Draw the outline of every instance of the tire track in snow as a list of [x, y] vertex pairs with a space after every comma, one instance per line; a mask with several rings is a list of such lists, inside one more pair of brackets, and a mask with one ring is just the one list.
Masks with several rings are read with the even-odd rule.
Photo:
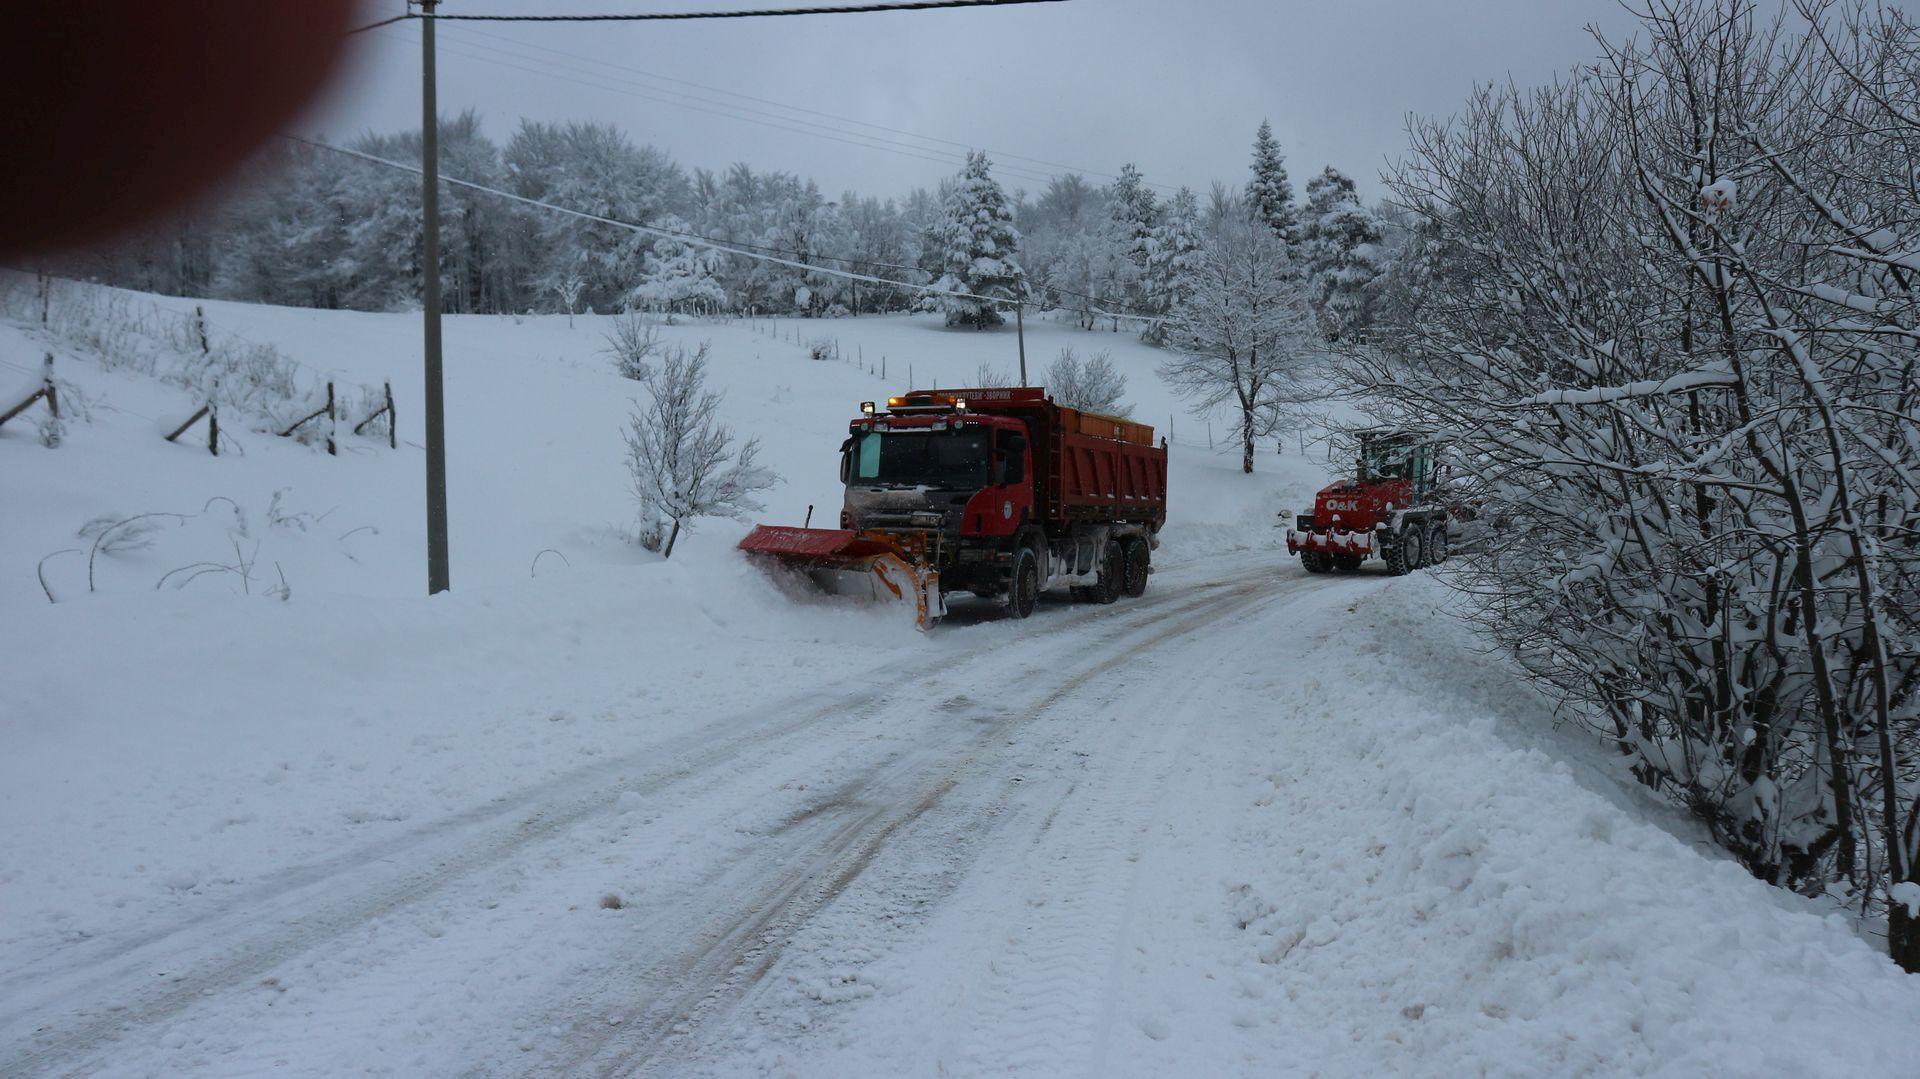
[[[1124, 956], [1140, 866], [1165, 799], [1171, 772], [1196, 710], [1193, 687], [1211, 682], [1212, 672], [1228, 664], [1211, 638], [1184, 640], [1176, 651], [1155, 653], [1108, 700], [1124, 699], [1136, 736], [1120, 744], [1111, 762], [1093, 760], [1041, 820], [1023, 865], [1041, 865], [1008, 895], [1019, 903], [1002, 913], [1005, 944], [990, 962], [982, 1003], [991, 1019], [980, 1029], [978, 1041], [957, 1047], [969, 1070], [984, 1074], [1101, 1075], [1115, 1009], [1114, 991]], [[1096, 717], [1103, 701], [1095, 701], [1087, 714]]]
[[[272, 875], [221, 902], [160, 926], [74, 944], [12, 969], [0, 981], [0, 996], [16, 1004], [0, 1016], [0, 1074], [28, 1074], [95, 1057], [122, 1034], [161, 1022], [224, 992], [252, 987], [275, 968], [411, 905], [614, 809], [623, 794], [655, 799], [731, 763], [778, 762], [789, 739], [882, 707], [889, 695], [869, 689], [809, 704], [804, 694], [740, 713], [608, 761], [565, 774], [384, 840]], [[1091, 625], [1105, 636], [1125, 635], [1205, 603], [1242, 582], [1231, 576], [1205, 581], [1090, 618], [1026, 624], [1012, 638], [997, 635], [947, 660], [962, 664], [1019, 642]], [[851, 830], [849, 844], [876, 831], [872, 821]], [[845, 824], [833, 813], [826, 823]]]
[[[770, 860], [788, 868], [722, 920], [688, 934], [697, 940], [689, 955], [678, 956], [639, 979], [617, 978], [582, 995], [586, 999], [616, 999], [636, 981], [652, 986], [655, 996], [624, 1014], [602, 1012], [572, 1026], [576, 1043], [537, 1070], [610, 1075], [670, 1069], [698, 1050], [700, 1033], [720, 1020], [772, 970], [792, 936], [863, 874], [890, 840], [935, 809], [986, 753], [1006, 745], [1006, 736], [1081, 691], [1091, 681], [1137, 659], [1141, 652], [1180, 638], [1267, 598], [1279, 587], [1237, 581], [1198, 600], [1129, 624], [1080, 654], [1091, 659], [1057, 671], [1067, 676], [1002, 718], [946, 744], [902, 756], [837, 789], [823, 804], [849, 807], [838, 814], [853, 818], [824, 837], [810, 836], [793, 846], [765, 852], [745, 869], [750, 874]], [[689, 910], [709, 909], [706, 901], [737, 897], [735, 874], [728, 873], [683, 905]], [[952, 671], [947, 678], [971, 685], [972, 679]], [[836, 814], [822, 811], [809, 816], [809, 824]], [[795, 878], [813, 882], [813, 887], [794, 888]], [[577, 1015], [581, 1000], [564, 1009]]]

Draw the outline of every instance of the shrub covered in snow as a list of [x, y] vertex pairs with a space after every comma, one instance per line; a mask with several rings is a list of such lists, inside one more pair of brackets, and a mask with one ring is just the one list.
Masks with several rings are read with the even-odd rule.
[[650, 399], [631, 414], [626, 434], [627, 460], [631, 486], [640, 513], [640, 541], [669, 558], [681, 531], [695, 518], [706, 516], [740, 517], [762, 508], [752, 495], [779, 482], [776, 474], [758, 464], [759, 441], [751, 438], [735, 449], [733, 431], [718, 419], [724, 395], [704, 388], [709, 345], [705, 341], [691, 351], [676, 346], [665, 351], [658, 369], [649, 380]]
[[1083, 363], [1071, 346], [1061, 348], [1059, 355], [1046, 369], [1045, 385], [1050, 395], [1059, 404], [1105, 415], [1125, 417], [1131, 414], [1133, 407], [1122, 402], [1127, 380], [1112, 364], [1109, 352], [1103, 350], [1091, 353]]
[[1352, 365], [1382, 415], [1451, 432], [1496, 538], [1458, 572], [1493, 637], [1619, 748], [1645, 782], [1692, 810], [1755, 875], [1809, 894], [1838, 894], [1889, 918], [1891, 954], [1909, 970], [1920, 970], [1920, 919], [1898, 901], [1920, 877], [1920, 469], [1920, 195], [1908, 180], [1920, 119], [1907, 102], [1920, 84], [1920, 33], [1893, 11], [1815, 6], [1810, 38], [1799, 40], [1701, 0], [1645, 22], [1638, 43], [1608, 44], [1595, 71], [1542, 92], [1484, 88], [1455, 121], [1419, 125], [1412, 157], [1391, 180], [1419, 239], [1395, 273], [1388, 326]]

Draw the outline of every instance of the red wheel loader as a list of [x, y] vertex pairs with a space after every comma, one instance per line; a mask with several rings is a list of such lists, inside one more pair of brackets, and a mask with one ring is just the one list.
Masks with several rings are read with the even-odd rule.
[[1380, 558], [1390, 573], [1399, 575], [1446, 560], [1451, 515], [1442, 497], [1442, 444], [1426, 432], [1381, 428], [1359, 432], [1360, 450], [1354, 478], [1333, 483], [1317, 493], [1313, 513], [1299, 516], [1287, 533], [1287, 549], [1298, 556], [1309, 573], [1354, 572], [1369, 558]]
[[1001, 602], [1011, 618], [1029, 617], [1041, 592], [1060, 588], [1102, 604], [1143, 593], [1166, 512], [1167, 450], [1154, 444], [1151, 426], [1057, 405], [1041, 388], [917, 390], [889, 399], [885, 412], [865, 401], [841, 448], [840, 473], [845, 492], [838, 530], [759, 525], [738, 545], [750, 558], [803, 577], [828, 593], [909, 603], [923, 629], [945, 616], [947, 596], [962, 591]]

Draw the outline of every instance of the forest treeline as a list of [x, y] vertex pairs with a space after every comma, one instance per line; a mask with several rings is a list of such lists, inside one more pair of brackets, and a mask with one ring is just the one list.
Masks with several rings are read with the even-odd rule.
[[[1365, 319], [1392, 229], [1358, 198], [1352, 179], [1328, 166], [1295, 193], [1279, 143], [1264, 124], [1256, 138], [1251, 180], [1217, 183], [1205, 194], [1157, 189], [1131, 164], [1103, 184], [1074, 173], [1056, 176], [1038, 191], [1004, 191], [983, 154], [938, 185], [891, 198], [848, 191], [832, 197], [801, 175], [739, 163], [718, 171], [683, 166], [662, 149], [637, 143], [612, 124], [521, 122], [502, 143], [489, 136], [478, 114], [444, 117], [440, 134], [443, 175], [529, 199], [675, 235], [648, 235], [449, 184], [443, 192], [442, 294], [449, 313], [502, 313], [671, 309], [829, 316], [907, 310], [926, 298], [920, 290], [835, 276], [834, 269], [911, 286], [968, 281], [990, 294], [1068, 310], [1087, 327], [1112, 316], [1165, 316], [1176, 306], [1195, 251], [1250, 199], [1281, 229], [1302, 272], [1314, 277], [1321, 308], [1339, 323]], [[422, 232], [416, 175], [312, 145], [287, 141], [273, 146], [219, 198], [126, 242], [70, 258], [59, 268], [98, 281], [155, 292], [302, 306], [388, 311], [418, 309], [421, 295]], [[417, 132], [362, 135], [347, 148], [407, 165], [420, 161]], [[694, 237], [798, 263], [797, 267], [715, 252]]]

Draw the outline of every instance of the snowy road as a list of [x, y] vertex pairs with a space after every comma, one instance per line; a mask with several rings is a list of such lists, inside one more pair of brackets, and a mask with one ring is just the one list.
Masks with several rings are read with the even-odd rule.
[[[1140, 719], [1136, 735], [1159, 739], [1160, 699], [1183, 692], [1179, 663], [1141, 690], [1150, 670], [1231, 628], [1238, 613], [1319, 581], [1274, 575], [1267, 557], [1261, 575], [1229, 559], [1159, 575], [1147, 599], [1107, 609], [1054, 608], [1024, 627], [990, 622], [954, 631], [965, 642], [932, 670], [877, 673], [874, 684], [776, 702], [318, 865], [294, 867], [180, 923], [79, 942], [0, 973], [0, 1072], [140, 1070], [161, 1061], [242, 1074], [276, 1064], [317, 1071], [384, 1060], [437, 1071], [517, 1071], [569, 1066], [611, 1071], [696, 1057], [802, 930], [885, 861], [956, 880], [1002, 821], [1035, 801], [1018, 774], [1047, 722]], [[600, 910], [598, 885], [613, 862], [632, 885], [619, 910]], [[340, 1043], [337, 1031], [372, 1026], [394, 1039]], [[908, 905], [923, 910], [937, 898], [929, 884]], [[903, 910], [873, 911], [898, 931]], [[516, 1031], [498, 1043], [474, 1032]]]
[[[963, 617], [922, 643], [926, 665], [879, 670], [861, 683], [781, 695], [316, 863], [289, 867], [182, 915], [16, 955], [0, 973], [0, 1074], [196, 1074], [1215, 1075], [1328, 1074], [1897, 1074], [1914, 1063], [1897, 1033], [1920, 1021], [1920, 995], [1846, 927], [1692, 846], [1684, 822], [1661, 823], [1606, 775], [1538, 739], [1537, 704], [1431, 629], [1435, 590], [1419, 578], [1314, 577], [1264, 551], [1207, 558], [1158, 574], [1147, 598], [1111, 607], [1051, 606], [1026, 624]], [[780, 687], [783, 672], [740, 670], [737, 680]]]

